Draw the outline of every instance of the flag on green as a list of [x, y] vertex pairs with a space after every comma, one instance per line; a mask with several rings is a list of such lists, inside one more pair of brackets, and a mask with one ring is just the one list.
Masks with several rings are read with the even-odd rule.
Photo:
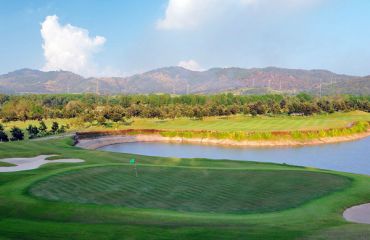
[[134, 159], [130, 159], [130, 164], [135, 164], [136, 162], [136, 160]]

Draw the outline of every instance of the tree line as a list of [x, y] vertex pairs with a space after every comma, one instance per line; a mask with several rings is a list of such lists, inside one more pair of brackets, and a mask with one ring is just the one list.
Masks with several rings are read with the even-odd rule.
[[[30, 124], [26, 129], [28, 136], [29, 139], [33, 139], [35, 138], [42, 137], [54, 134], [64, 133], [66, 130], [66, 126], [63, 125], [60, 127], [58, 122], [53, 122], [51, 127], [49, 131], [44, 121], [40, 121], [38, 126]], [[24, 140], [25, 136], [25, 134], [22, 129], [19, 128], [15, 126], [11, 128], [10, 133], [10, 138], [8, 135], [5, 131], [4, 125], [0, 124], [0, 142], [18, 141], [23, 140]]]
[[172, 96], [167, 94], [159, 95], [130, 95], [102, 96], [91, 94], [28, 95], [0, 95], [0, 117], [3, 122], [33, 120], [40, 120], [51, 118], [80, 118], [85, 122], [96, 121], [103, 123], [108, 120], [116, 122], [134, 117], [151, 118], [176, 118], [180, 117], [201, 118], [209, 116], [225, 116], [239, 114], [262, 115], [294, 114], [301, 115], [309, 115], [321, 113], [331, 113], [339, 111], [349, 111], [358, 110], [370, 112], [370, 96], [330, 96], [321, 98], [302, 93], [294, 96], [274, 94], [264, 95], [238, 95], [228, 94], [206, 95], [190, 95]]

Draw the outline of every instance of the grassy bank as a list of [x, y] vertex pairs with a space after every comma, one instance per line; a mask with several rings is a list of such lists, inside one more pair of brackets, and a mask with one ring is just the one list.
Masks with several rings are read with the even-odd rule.
[[342, 137], [358, 134], [367, 133], [369, 128], [369, 123], [364, 121], [354, 122], [351, 126], [339, 128], [316, 130], [286, 131], [258, 132], [238, 131], [208, 131], [204, 130], [200, 131], [194, 130], [169, 130], [147, 129], [138, 129], [95, 131], [88, 131], [78, 132], [77, 134], [80, 139], [114, 135], [139, 135], [137, 134], [147, 135], [158, 134], [164, 137], [174, 138], [201, 139], [234, 140], [232, 141], [299, 141], [301, 142], [319, 139]]
[[[85, 150], [73, 147], [70, 139], [54, 140], [49, 141], [6, 143], [0, 144], [0, 157], [23, 157], [44, 154], [59, 154], [61, 158], [76, 158], [85, 159], [86, 163], [70, 164], [48, 164], [39, 169], [22, 172], [0, 174], [0, 237], [4, 239], [275, 239], [331, 239], [338, 239], [338, 236], [344, 236], [348, 239], [357, 239], [363, 232], [370, 232], [370, 226], [352, 224], [344, 221], [341, 215], [343, 210], [349, 206], [370, 201], [369, 177], [365, 176], [274, 164], [200, 159], [180, 159], [153, 157]], [[138, 162], [139, 178], [134, 177], [132, 166], [128, 164], [131, 158], [136, 158]], [[235, 213], [232, 209], [244, 210]]]
[[329, 137], [338, 137], [345, 136], [367, 132], [369, 126], [369, 122], [355, 122], [352, 126], [343, 128], [339, 128], [316, 130], [295, 131], [265, 132], [252, 132], [238, 131], [234, 132], [204, 131], [168, 131], [160, 132], [161, 135], [167, 137], [197, 138], [222, 139], [229, 139], [237, 141], [242, 141], [246, 140], [255, 141], [261, 141], [266, 140], [270, 141], [291, 140], [303, 141], [326, 138]]
[[360, 121], [370, 121], [370, 113], [358, 112], [340, 113], [328, 114], [309, 116], [283, 116], [279, 115], [275, 116], [256, 116], [256, 117], [241, 115], [226, 117], [215, 117], [205, 118], [201, 120], [183, 118], [171, 120], [171, 119], [162, 120], [156, 119], [134, 119], [133, 123], [129, 126], [124, 126], [123, 129], [133, 128], [134, 129], [151, 129], [174, 130], [184, 130], [227, 131], [269, 132], [274, 131], [293, 131], [318, 130], [332, 128], [339, 128], [346, 127], [353, 122]]

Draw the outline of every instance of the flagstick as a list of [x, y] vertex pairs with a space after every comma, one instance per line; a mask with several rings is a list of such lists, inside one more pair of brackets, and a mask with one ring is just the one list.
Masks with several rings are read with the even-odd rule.
[[138, 177], [137, 166], [136, 161], [135, 163], [135, 169], [136, 177]]

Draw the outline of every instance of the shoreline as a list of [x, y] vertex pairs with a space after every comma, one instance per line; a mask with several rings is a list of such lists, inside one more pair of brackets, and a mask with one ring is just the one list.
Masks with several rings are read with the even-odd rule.
[[160, 134], [148, 134], [126, 135], [108, 135], [97, 137], [78, 139], [78, 133], [77, 136], [77, 142], [76, 146], [87, 149], [98, 149], [98, 148], [110, 145], [123, 143], [142, 142], [156, 142], [179, 143], [199, 144], [210, 145], [216, 145], [236, 147], [294, 147], [307, 146], [338, 143], [359, 140], [370, 136], [370, 130], [366, 131], [366, 132], [344, 136], [332, 137], [328, 137], [317, 139], [304, 141], [290, 140], [280, 140], [268, 141], [270, 140], [252, 141], [248, 140], [240, 141], [225, 139], [201, 138], [168, 137], [161, 136]]

